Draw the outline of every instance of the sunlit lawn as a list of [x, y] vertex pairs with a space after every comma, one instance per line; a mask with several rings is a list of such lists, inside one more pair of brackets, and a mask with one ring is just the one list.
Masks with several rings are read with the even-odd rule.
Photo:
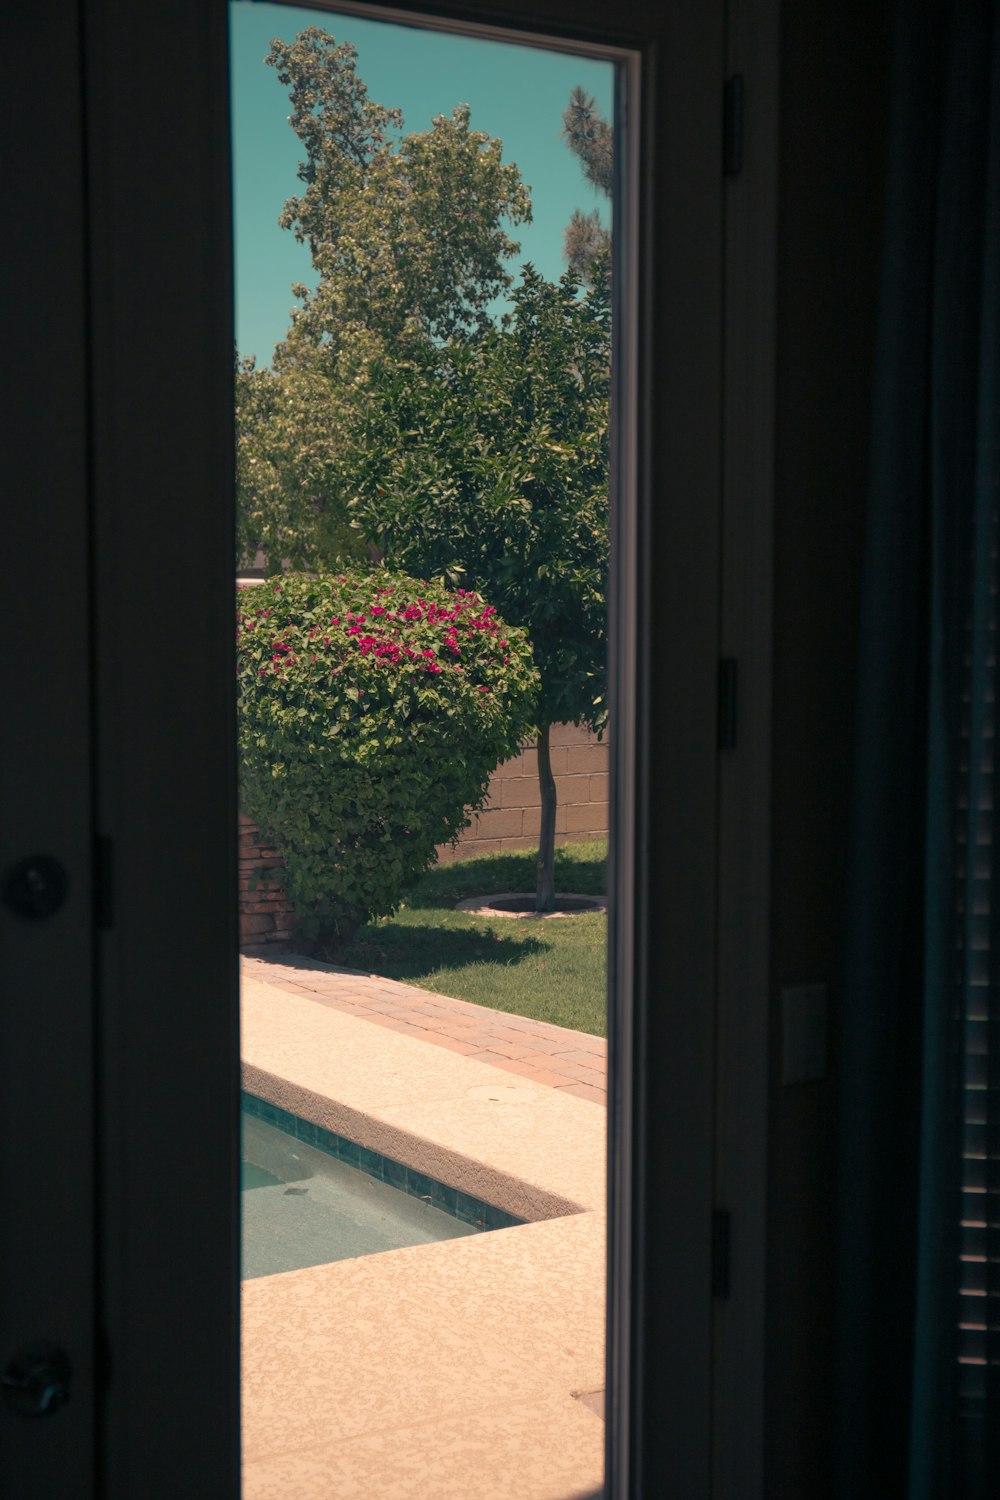
[[[479, 917], [453, 910], [456, 903], [468, 897], [506, 891], [528, 891], [534, 888], [536, 853], [530, 852], [485, 856], [435, 868], [410, 892], [405, 905], [395, 915], [362, 928], [356, 941], [339, 958], [345, 964], [493, 1008], [602, 1036], [606, 1034], [605, 977], [606, 919], [604, 912], [543, 920]], [[572, 844], [556, 851], [556, 890], [604, 895], [606, 843], [602, 841]]]

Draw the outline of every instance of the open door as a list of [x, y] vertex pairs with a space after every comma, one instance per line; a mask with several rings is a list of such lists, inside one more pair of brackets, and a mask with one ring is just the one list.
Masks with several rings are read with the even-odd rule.
[[[31, 667], [12, 676], [4, 821], [5, 934], [3, 1183], [5, 1411], [0, 1467], [5, 1494], [125, 1500], [239, 1495], [238, 1100], [235, 723], [231, 591], [233, 564], [232, 296], [226, 5], [182, 0], [154, 7], [96, 0], [82, 12], [54, 3], [20, 18], [16, 91], [4, 94], [24, 142], [16, 188], [15, 258], [5, 285], [23, 379], [14, 374], [19, 452], [17, 622]], [[631, 501], [621, 509], [612, 607], [616, 732], [612, 801], [618, 835], [613, 887], [607, 1493], [614, 1500], [733, 1493], [713, 1484], [713, 1286], [719, 799], [717, 720], [722, 486], [725, 24], [722, 3], [504, 5], [457, 0], [435, 10], [435, 26], [504, 27], [621, 49], [629, 73], [628, 186], [635, 212], [621, 248], [617, 466]], [[68, 1353], [70, 1399], [34, 1421], [16, 1412], [19, 1352], [38, 1339]], [[68, 895], [51, 917], [15, 911], [17, 899], [50, 905], [61, 880], [42, 855], [69, 870]], [[37, 281], [47, 288], [39, 306], [25, 292]]]

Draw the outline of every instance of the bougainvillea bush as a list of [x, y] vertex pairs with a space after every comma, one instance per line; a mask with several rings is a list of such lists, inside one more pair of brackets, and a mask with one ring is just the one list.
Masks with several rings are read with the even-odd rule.
[[466, 809], [483, 806], [491, 771], [513, 753], [532, 728], [538, 681], [525, 631], [507, 626], [479, 595], [376, 570], [321, 578], [292, 575], [239, 591], [237, 606], [241, 796], [243, 810], [256, 821], [287, 863], [286, 889], [300, 921], [299, 938], [318, 952], [332, 952], [350, 940], [361, 923], [395, 910], [408, 884], [431, 863], [435, 846], [453, 839], [468, 822]]

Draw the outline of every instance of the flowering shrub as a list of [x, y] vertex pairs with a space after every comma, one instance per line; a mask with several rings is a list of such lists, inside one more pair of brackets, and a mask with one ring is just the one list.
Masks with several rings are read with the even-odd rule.
[[360, 923], [395, 910], [407, 885], [431, 862], [435, 845], [454, 839], [468, 820], [466, 809], [483, 806], [491, 772], [531, 730], [538, 681], [525, 631], [508, 627], [478, 595], [380, 571], [316, 578], [293, 575], [240, 591], [237, 606], [237, 656], [240, 687], [239, 730], [242, 805], [287, 862], [286, 888], [300, 921], [300, 935], [325, 952], [349, 942]]

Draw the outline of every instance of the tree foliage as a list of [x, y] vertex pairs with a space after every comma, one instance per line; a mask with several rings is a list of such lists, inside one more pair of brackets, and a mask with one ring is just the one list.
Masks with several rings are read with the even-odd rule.
[[377, 570], [329, 577], [289, 576], [240, 591], [237, 604], [241, 802], [286, 862], [286, 886], [305, 940], [330, 953], [349, 940], [363, 921], [394, 911], [407, 885], [433, 861], [435, 845], [452, 840], [468, 821], [467, 809], [483, 806], [494, 766], [513, 752], [532, 723], [537, 681], [525, 632], [509, 626], [479, 597]]
[[[614, 168], [614, 128], [602, 116], [593, 97], [577, 86], [571, 92], [568, 104], [563, 114], [563, 137], [580, 162], [587, 180], [609, 199], [612, 193]], [[588, 214], [576, 209], [564, 234], [564, 250], [570, 267], [583, 279], [588, 279], [595, 260], [608, 258], [611, 246], [610, 231], [602, 224], [599, 212], [595, 210]]]
[[341, 456], [344, 433], [343, 409], [331, 399], [330, 383], [319, 371], [293, 364], [280, 371], [257, 367], [253, 357], [237, 361], [235, 380], [237, 443], [237, 566], [252, 566], [259, 551], [264, 553], [270, 572], [279, 572], [283, 564], [297, 569], [322, 567], [332, 560], [361, 559], [365, 550], [357, 530], [350, 528], [344, 506]]
[[365, 385], [368, 365], [381, 354], [481, 331], [490, 325], [489, 305], [512, 284], [505, 264], [520, 250], [507, 228], [530, 220], [530, 196], [514, 165], [502, 161], [502, 143], [472, 128], [467, 104], [433, 120], [429, 130], [404, 134], [402, 113], [373, 100], [357, 71], [355, 48], [312, 25], [289, 43], [274, 39], [266, 59], [290, 94], [290, 122], [305, 150], [298, 172], [303, 191], [287, 200], [278, 221], [308, 247], [320, 281], [315, 288], [292, 287], [298, 300], [286, 338], [275, 350], [273, 371], [239, 360], [237, 378], [239, 562], [248, 563], [262, 549], [271, 568], [330, 566], [361, 554], [360, 539], [345, 524], [345, 472], [340, 459], [345, 424]]
[[374, 540], [393, 566], [479, 590], [530, 636], [540, 677], [538, 754], [541, 818], [536, 905], [542, 912], [553, 907], [556, 789], [548, 757], [549, 724], [568, 721], [600, 729], [606, 718], [606, 589], [608, 546], [610, 319], [606, 257], [592, 264], [593, 285], [583, 295], [572, 271], [552, 285], [527, 266], [502, 326], [465, 341], [417, 350], [408, 358], [379, 360], [371, 370], [371, 389], [351, 459], [356, 478], [352, 507], [363, 533]]
[[415, 331], [440, 340], [487, 326], [489, 304], [512, 284], [504, 265], [520, 248], [503, 227], [530, 221], [530, 196], [514, 165], [502, 162], [502, 142], [470, 128], [471, 111], [466, 103], [434, 119], [429, 130], [404, 135], [402, 113], [372, 101], [356, 69], [356, 49], [311, 26], [289, 43], [273, 40], [267, 60], [291, 94], [291, 124], [307, 153], [298, 170], [305, 191], [287, 201], [279, 221], [308, 246], [321, 282], [315, 292], [296, 287], [303, 303], [295, 315], [284, 358], [304, 344], [338, 353], [346, 335], [365, 334], [396, 342]]
[[583, 723], [599, 729], [606, 715], [605, 688], [610, 318], [607, 276], [582, 293], [570, 271], [553, 285], [528, 267], [513, 294], [513, 311], [496, 327], [469, 341], [423, 349], [404, 359], [382, 358], [372, 368], [370, 394], [355, 433], [350, 465], [356, 481], [351, 507], [363, 533], [377, 543], [390, 566], [482, 591], [510, 622], [528, 630], [541, 680], [539, 721]]
[[606, 196], [610, 197], [613, 185], [614, 157], [613, 127], [601, 114], [594, 98], [586, 93], [579, 85], [571, 91], [568, 104], [563, 114], [563, 135], [573, 152], [580, 161], [587, 179]]

